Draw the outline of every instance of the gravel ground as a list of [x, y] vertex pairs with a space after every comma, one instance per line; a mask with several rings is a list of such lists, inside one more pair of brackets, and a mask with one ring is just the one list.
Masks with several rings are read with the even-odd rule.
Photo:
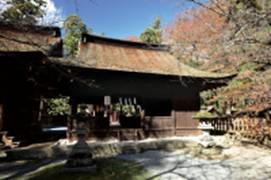
[[247, 145], [249, 146], [234, 146], [223, 151], [223, 155], [228, 159], [208, 160], [200, 159], [188, 154], [181, 151], [170, 152], [160, 151], [148, 151], [140, 154], [128, 155], [122, 155], [118, 156], [118, 158], [130, 160], [138, 162], [151, 172], [152, 176], [148, 179], [163, 179], [170, 180], [179, 179], [177, 180], [186, 179], [194, 179], [201, 180], [210, 179], [219, 180], [230, 179], [228, 180], [237, 179], [249, 179], [253, 180], [260, 179], [271, 179], [271, 151], [267, 149], [257, 147]]

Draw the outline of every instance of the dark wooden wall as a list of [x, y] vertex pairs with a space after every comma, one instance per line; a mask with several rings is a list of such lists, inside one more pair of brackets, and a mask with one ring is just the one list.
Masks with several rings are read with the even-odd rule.
[[197, 129], [198, 125], [198, 121], [192, 118], [195, 113], [197, 112], [174, 112], [175, 116], [175, 119], [173, 116], [165, 117], [147, 117], [147, 119], [152, 119], [152, 121], [149, 128], [145, 130], [148, 137], [153, 137], [157, 138], [161, 137], [182, 136], [193, 136], [200, 135], [201, 131]]
[[[39, 71], [34, 71], [35, 67], [36, 67], [42, 63], [40, 61], [45, 57], [39, 53], [19, 53], [1, 54], [0, 52], [0, 81], [1, 85], [0, 92], [0, 102], [3, 106], [2, 111], [2, 131], [7, 131], [9, 136], [14, 136], [19, 139], [27, 139], [32, 137], [35, 138], [33, 134], [35, 131], [39, 131], [35, 124], [37, 120], [39, 108], [39, 97], [42, 95], [41, 90], [41, 85], [36, 81], [35, 77]], [[47, 87], [42, 91], [45, 92]]]
[[[90, 69], [86, 69], [68, 68], [71, 75], [77, 77], [71, 81], [62, 80], [63, 92], [71, 96], [79, 101], [90, 101], [96, 97], [102, 97], [108, 95], [119, 97], [123, 97], [123, 96], [143, 98], [168, 99], [185, 97], [188, 98], [192, 97], [201, 90], [202, 86], [202, 79], [184, 77], [180, 78], [175, 76], [164, 76], [152, 74], [143, 74], [132, 72], [125, 72], [104, 70]], [[84, 81], [78, 81], [78, 77], [79, 79]]]
[[202, 134], [201, 133], [201, 131], [197, 129], [199, 123], [198, 120], [194, 119], [193, 120], [193, 116], [197, 113], [194, 111], [179, 111], [175, 112], [176, 125], [175, 128], [175, 135], [178, 136], [196, 135]]

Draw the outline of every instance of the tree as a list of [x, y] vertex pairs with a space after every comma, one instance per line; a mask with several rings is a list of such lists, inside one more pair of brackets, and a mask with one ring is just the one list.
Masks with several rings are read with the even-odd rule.
[[[171, 49], [174, 55], [182, 62], [195, 67], [196, 66], [203, 64], [211, 59], [217, 59], [217, 54], [222, 50], [220, 44], [220, 39], [224, 33], [223, 31], [227, 25], [226, 18], [214, 12], [219, 10], [216, 5], [210, 3], [205, 5], [205, 7], [199, 7], [191, 9], [181, 13], [177, 14], [173, 22], [165, 28], [165, 36], [168, 43], [173, 44]], [[215, 10], [211, 11], [207, 8], [211, 8]], [[225, 8], [221, 4], [221, 8]]]
[[[204, 28], [198, 21], [191, 29], [189, 21], [191, 17], [179, 24], [184, 28], [177, 29], [171, 34], [176, 40], [196, 42], [199, 46], [201, 44], [209, 49], [214, 49], [216, 56], [211, 56], [210, 60], [202, 67], [206, 70], [225, 73], [230, 73], [234, 72], [238, 75], [225, 86], [217, 89], [210, 90], [201, 94], [204, 107], [213, 106], [219, 114], [223, 116], [231, 114], [234, 117], [243, 114], [251, 116], [258, 116], [265, 111], [271, 108], [271, 70], [270, 66], [271, 62], [271, 56], [270, 52], [271, 46], [270, 26], [271, 22], [271, 0], [220, 0], [218, 1], [212, 1], [216, 4], [202, 4], [200, 9], [204, 9], [208, 13], [212, 12], [212, 16], [206, 16], [202, 22], [206, 22], [218, 31], [204, 33], [197, 30], [197, 28]], [[219, 23], [221, 18], [227, 24], [220, 26]], [[179, 30], [187, 31], [187, 36]], [[265, 116], [270, 118], [269, 113]], [[199, 0], [189, 0], [195, 2]], [[215, 15], [218, 17], [214, 19]], [[201, 15], [200, 17], [205, 17]]]
[[69, 98], [67, 97], [63, 97], [59, 98], [55, 98], [47, 99], [48, 107], [49, 107], [48, 109], [48, 113], [51, 115], [57, 116], [58, 115], [65, 115], [69, 114], [70, 107], [69, 102]]
[[78, 50], [78, 45], [80, 41], [81, 35], [83, 33], [90, 33], [91, 31], [91, 29], [87, 29], [87, 27], [84, 23], [81, 18], [76, 15], [69, 15], [64, 22], [64, 28], [65, 32], [64, 41], [64, 52], [66, 56], [74, 57], [76, 54]]
[[155, 30], [161, 30], [161, 21], [159, 16], [157, 16], [154, 21], [151, 27]]
[[138, 42], [140, 42], [140, 40], [137, 36], [131, 35], [125, 38], [125, 39], [129, 41]]
[[143, 42], [156, 44], [160, 44], [162, 39], [162, 32], [160, 22], [160, 17], [156, 17], [156, 18], [152, 24], [151, 26], [146, 28], [142, 34], [141, 32], [140, 38]]
[[32, 25], [37, 24], [38, 20], [42, 18], [43, 17], [45, 13], [43, 9], [46, 5], [46, 2], [43, 0], [31, 0], [33, 1], [25, 0], [7, 0], [6, 5], [7, 5], [7, 9], [2, 12], [0, 16], [2, 20], [3, 20], [9, 23], [15, 24]]

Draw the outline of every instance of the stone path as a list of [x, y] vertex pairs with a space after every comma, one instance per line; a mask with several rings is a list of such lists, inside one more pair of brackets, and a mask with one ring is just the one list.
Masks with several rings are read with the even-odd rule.
[[[223, 138], [217, 138], [215, 143], [225, 147], [225, 148], [216, 160], [208, 160], [196, 157], [189, 152], [193, 154], [197, 144], [195, 141], [176, 141], [168, 140], [133, 142], [120, 143], [120, 145], [114, 144], [95, 143], [95, 147], [93, 153], [97, 154], [112, 155], [112, 151], [114, 157], [135, 161], [144, 166], [150, 172], [150, 176], [146, 179], [163, 179], [167, 180], [182, 179], [216, 180], [229, 179], [245, 180], [249, 179], [253, 180], [258, 179], [260, 180], [271, 179], [271, 150], [250, 145], [242, 146], [234, 144], [226, 146], [227, 143], [223, 143]], [[48, 165], [50, 165], [64, 161], [62, 160], [53, 160], [56, 158], [49, 159], [45, 157], [40, 160], [25, 160], [9, 162], [0, 162], [0, 179], [10, 178], [11, 179], [22, 176], [30, 172], [36, 171]], [[106, 153], [103, 151], [110, 149], [110, 152]], [[117, 152], [122, 152], [122, 155], [117, 155]], [[26, 153], [23, 149], [20, 153]], [[30, 154], [36, 151], [29, 151]], [[152, 150], [154, 149], [161, 149], [159, 150]]]
[[235, 146], [230, 148], [223, 151], [224, 156], [230, 156], [229, 158], [222, 160], [207, 160], [196, 158], [191, 155], [185, 154], [181, 151], [170, 152], [160, 151], [148, 151], [140, 154], [128, 155], [122, 155], [118, 156], [118, 158], [130, 160], [138, 162], [151, 172], [151, 176], [147, 179], [161, 179], [170, 180], [179, 179], [177, 180], [185, 179], [210, 180], [239, 179], [249, 179], [254, 180], [259, 179], [263, 180], [267, 179], [271, 179], [271, 151], [266, 149], [260, 148], [253, 146]]

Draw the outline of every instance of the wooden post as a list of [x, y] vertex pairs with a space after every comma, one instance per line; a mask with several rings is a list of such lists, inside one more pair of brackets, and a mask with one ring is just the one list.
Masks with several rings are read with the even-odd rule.
[[75, 116], [77, 113], [77, 107], [78, 105], [75, 100], [72, 99], [71, 98], [69, 103], [70, 105], [70, 110], [67, 120], [67, 135], [66, 135], [68, 140], [71, 141], [73, 140], [73, 133], [76, 128], [76, 121]]
[[177, 123], [176, 119], [175, 110], [172, 110], [171, 113], [171, 118], [172, 116], [174, 123], [173, 121], [174, 125], [173, 134], [175, 137], [176, 133]]
[[3, 117], [4, 111], [3, 104], [0, 104], [0, 132], [3, 128], [4, 121]]
[[40, 122], [41, 122], [44, 105], [43, 98], [41, 95], [39, 102], [40, 101], [39, 105], [39, 109], [37, 121]]

